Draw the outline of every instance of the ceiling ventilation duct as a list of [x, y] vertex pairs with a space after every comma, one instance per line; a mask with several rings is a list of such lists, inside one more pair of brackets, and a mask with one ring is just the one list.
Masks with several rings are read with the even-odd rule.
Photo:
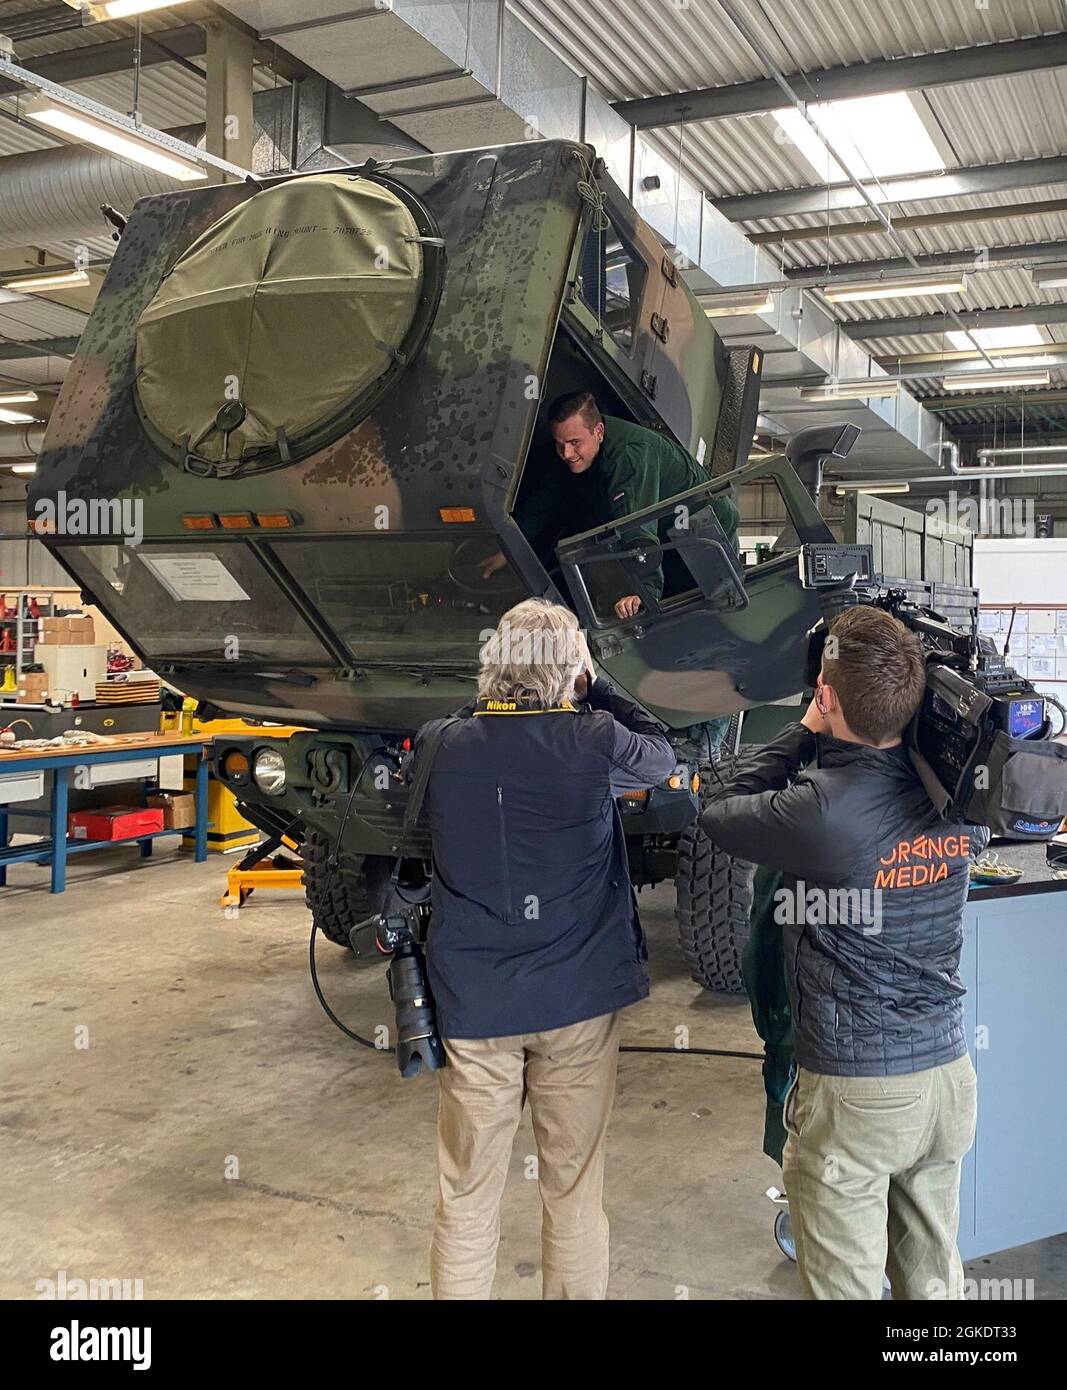
[[[104, 235], [107, 229], [99, 208], [103, 202], [127, 213], [138, 198], [179, 189], [181, 182], [84, 146], [67, 145], [1, 159], [0, 170], [4, 193], [0, 205], [0, 248], [83, 240]], [[335, 168], [365, 160], [420, 152], [422, 146], [357, 102], [346, 99], [321, 77], [313, 77], [255, 94], [252, 104], [256, 128], [253, 173], [287, 172], [291, 165], [302, 171]], [[203, 125], [169, 131], [190, 144], [204, 145]]]

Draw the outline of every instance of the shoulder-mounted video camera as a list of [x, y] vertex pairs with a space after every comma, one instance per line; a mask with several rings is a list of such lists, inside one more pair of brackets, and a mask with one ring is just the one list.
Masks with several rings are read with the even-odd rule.
[[[944, 817], [987, 826], [993, 834], [1021, 840], [1045, 841], [1055, 834], [1067, 812], [1067, 744], [1052, 741], [1046, 700], [1030, 682], [1012, 668], [989, 636], [956, 628], [938, 614], [909, 600], [904, 589], [855, 589], [854, 598], [891, 613], [919, 637], [926, 657], [926, 691], [921, 705], [904, 736], [911, 760], [936, 809]], [[815, 686], [829, 629], [824, 620], [809, 635], [807, 684]]]

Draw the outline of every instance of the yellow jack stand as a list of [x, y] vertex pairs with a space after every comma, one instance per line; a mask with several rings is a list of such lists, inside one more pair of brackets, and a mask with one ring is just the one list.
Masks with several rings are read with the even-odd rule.
[[241, 908], [255, 888], [299, 890], [303, 884], [303, 868], [300, 860], [277, 852], [283, 847], [297, 853], [297, 846], [287, 838], [275, 836], [260, 844], [253, 846], [237, 865], [229, 870], [227, 876], [227, 890], [219, 900], [224, 908]]

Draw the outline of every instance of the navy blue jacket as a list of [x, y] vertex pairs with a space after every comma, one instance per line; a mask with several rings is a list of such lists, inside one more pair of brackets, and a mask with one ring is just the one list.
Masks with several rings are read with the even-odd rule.
[[[614, 798], [622, 792], [661, 784], [675, 767], [677, 758], [665, 734], [642, 711], [597, 679], [585, 703], [549, 709], [479, 703], [472, 714], [447, 727], [437, 749], [427, 787], [426, 804], [433, 848], [432, 916], [427, 945], [428, 969], [443, 1037], [484, 1038], [548, 1031], [612, 1012], [648, 995], [646, 952], [628, 872], [624, 832]], [[416, 738], [413, 774], [421, 746]]]

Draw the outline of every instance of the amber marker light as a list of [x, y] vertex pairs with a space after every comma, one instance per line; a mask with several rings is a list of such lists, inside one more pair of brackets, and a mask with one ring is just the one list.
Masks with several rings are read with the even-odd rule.
[[233, 781], [247, 779], [250, 769], [249, 759], [245, 753], [239, 750], [231, 750], [225, 754], [221, 761], [221, 767], [226, 779]]

